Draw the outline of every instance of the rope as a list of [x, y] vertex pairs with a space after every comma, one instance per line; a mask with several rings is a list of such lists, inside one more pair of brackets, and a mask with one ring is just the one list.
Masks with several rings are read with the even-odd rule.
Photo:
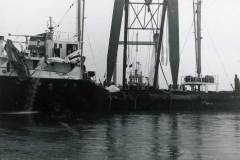
[[[227, 79], [227, 80], [229, 83], [232, 89], [234, 89], [230, 79], [229, 76], [229, 74], [228, 74], [225, 66], [223, 62], [220, 54], [219, 51], [216, 46], [211, 35], [209, 31], [207, 30], [207, 32], [210, 40], [211, 42], [216, 55], [217, 55], [217, 57], [219, 60], [223, 69], [225, 75]], [[206, 26], [206, 30], [207, 28]]]
[[[93, 50], [93, 49], [90, 39], [89, 34], [87, 30], [86, 28], [86, 30], [87, 38], [90, 50], [91, 55], [92, 55], [94, 67], [96, 68], [97, 71], [96, 59], [95, 61], [95, 55], [94, 57], [95, 54]], [[100, 79], [99, 75], [96, 73], [97, 78]]]
[[[168, 47], [167, 43], [168, 45], [168, 39], [169, 41], [168, 37], [169, 39], [168, 34], [168, 22], [167, 24], [168, 20], [168, 17], [166, 17], [165, 23], [166, 21], [165, 30], [166, 34], [165, 34], [166, 48], [166, 55], [167, 57], [168, 50], [167, 45]], [[168, 88], [169, 84], [164, 71], [163, 68], [162, 64], [160, 61], [160, 66], [162, 71], [163, 77], [164, 75], [165, 82]], [[167, 59], [168, 61], [168, 56]], [[164, 43], [163, 41], [162, 43]]]
[[60, 27], [60, 26], [62, 23], [64, 19], [69, 12], [75, 4], [77, 0], [75, 0], [69, 7], [59, 21], [59, 22], [56, 26], [56, 27]]
[[166, 28], [165, 26], [166, 30], [166, 38], [165, 36], [166, 40], [165, 38], [166, 44], [166, 52], [165, 50], [166, 55], [165, 60], [166, 60], [165, 65], [166, 67], [168, 65], [169, 59], [169, 54], [170, 56], [169, 49], [169, 34], [168, 36], [169, 30], [168, 31], [169, 26], [168, 23], [169, 25], [168, 21], [168, 17], [166, 17]]
[[186, 45], [188, 41], [188, 39], [189, 37], [194, 24], [194, 22], [192, 22], [192, 24], [190, 26], [185, 39], [183, 45], [183, 46], [180, 51], [180, 56], [182, 56], [184, 52], [183, 52], [185, 49]]
[[[188, 33], [187, 32], [186, 37], [184, 41], [183, 46], [180, 51], [180, 60], [181, 60], [184, 53], [185, 48], [189, 39], [190, 34], [192, 29], [194, 25], [194, 21], [193, 21], [189, 28]], [[182, 66], [180, 62], [179, 68], [182, 68], [180, 67]]]
[[[161, 61], [159, 64], [164, 78], [166, 85], [169, 86], [169, 84], [164, 71], [163, 68], [162, 63], [161, 65]], [[151, 20], [151, 24], [153, 28], [153, 23]], [[153, 31], [153, 36], [155, 33], [153, 29]], [[150, 11], [150, 12], [152, 16], [151, 8]], [[162, 44], [163, 45], [163, 41]], [[161, 14], [161, 16], [162, 16], [162, 15]], [[158, 47], [159, 47], [159, 46], [158, 45]], [[162, 46], [162, 47], [163, 47], [164, 46]]]
[[169, 84], [167, 80], [166, 76], [161, 63], [160, 62], [160, 67], [165, 80], [166, 85], [169, 86]]
[[[145, 71], [145, 75], [148, 75], [150, 71], [150, 59], [151, 55], [150, 57], [151, 53], [150, 55], [151, 51], [151, 47], [149, 46], [146, 47], [147, 53], [146, 62], [144, 67], [145, 69], [144, 73]], [[151, 41], [151, 34], [149, 34], [149, 41]]]

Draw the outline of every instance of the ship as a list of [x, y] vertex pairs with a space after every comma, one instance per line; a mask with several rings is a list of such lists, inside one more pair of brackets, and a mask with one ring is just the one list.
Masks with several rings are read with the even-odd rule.
[[[47, 31], [33, 35], [18, 35], [10, 33], [8, 35], [10, 38], [5, 40], [4, 36], [0, 36], [0, 111], [3, 112], [30, 111], [40, 111], [43, 113], [54, 113], [58, 114], [71, 112], [72, 113], [77, 113], [85, 111], [94, 111], [101, 107], [104, 102], [104, 96], [107, 92], [104, 88], [97, 84], [95, 73], [95, 71], [88, 71], [85, 65], [86, 58], [83, 52], [84, 15], [85, 9], [85, 0], [79, 0], [77, 1], [69, 7], [72, 8], [74, 4], [77, 5], [77, 32], [73, 40], [62, 40], [58, 38], [55, 33], [55, 28], [59, 27], [58, 25], [54, 25], [53, 19], [51, 16], [48, 21]], [[15, 41], [10, 39], [11, 37], [22, 37], [27, 40], [24, 42]], [[17, 47], [18, 43], [22, 48]]]
[[[109, 90], [110, 94], [109, 98], [110, 102], [109, 108], [113, 110], [143, 110], [147, 111], [152, 110], [180, 110], [178, 111], [192, 110], [196, 111], [201, 110], [218, 110], [239, 109], [240, 99], [239, 79], [237, 75], [235, 76], [233, 90], [231, 91], [218, 91], [218, 78], [214, 75], [202, 75], [202, 54], [201, 50], [202, 32], [201, 20], [202, 0], [193, 0], [193, 17], [196, 61], [196, 74], [183, 77], [180, 83], [179, 72], [180, 57], [179, 40], [179, 15], [178, 0], [115, 0], [113, 12], [111, 29], [107, 61], [107, 77], [104, 85], [110, 86]], [[152, 49], [150, 69], [148, 75], [144, 75], [142, 70], [140, 62], [130, 57], [134, 54], [141, 57], [144, 53], [138, 48], [146, 46]], [[122, 56], [122, 77], [121, 84], [117, 85], [117, 64], [119, 52]], [[163, 66], [165, 62], [161, 60], [166, 58], [170, 65], [172, 83], [168, 81]], [[159, 79], [161, 70], [163, 82], [169, 87], [166, 89], [160, 89]], [[169, 55], [164, 55], [164, 45], [167, 41]], [[212, 85], [216, 90], [210, 91], [209, 89]], [[123, 33], [123, 40], [121, 41], [121, 33]], [[167, 34], [167, 38], [163, 37]], [[150, 41], [148, 37], [152, 37]], [[136, 50], [132, 49], [136, 46]]]

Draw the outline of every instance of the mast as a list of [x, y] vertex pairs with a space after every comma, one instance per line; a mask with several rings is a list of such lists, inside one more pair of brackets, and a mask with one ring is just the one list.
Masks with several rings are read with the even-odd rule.
[[201, 42], [202, 38], [201, 29], [201, 10], [202, 0], [197, 0], [196, 4], [194, 0], [194, 22], [195, 28], [194, 26], [195, 32], [195, 42], [196, 48], [195, 46], [196, 50], [196, 61], [197, 75], [200, 79], [201, 75], [201, 72], [202, 74], [201, 67]]
[[126, 77], [127, 60], [127, 56], [128, 40], [128, 26], [129, 10], [129, 0], [125, 0], [125, 19], [124, 34], [124, 46], [123, 61], [123, 70], [122, 83], [124, 89], [125, 87], [127, 82]]
[[82, 38], [82, 34], [81, 36], [82, 32], [81, 17], [82, 16], [81, 13], [81, 6], [82, 8], [81, 4], [81, 0], [78, 0], [77, 7], [77, 38], [79, 45], [80, 50], [82, 47], [81, 48], [82, 41], [81, 43]]
[[53, 55], [53, 51], [52, 49], [54, 44], [53, 43], [53, 39], [54, 29], [52, 17], [49, 17], [48, 25], [49, 32], [46, 33], [46, 49], [45, 47], [46, 51], [45, 51], [46, 53], [45, 58], [48, 57], [52, 57]]
[[84, 28], [85, 22], [84, 24], [85, 20], [85, 0], [83, 0], [83, 5], [82, 18], [82, 28], [81, 41], [81, 57], [83, 54], [83, 48], [84, 44], [83, 46], [84, 42]]

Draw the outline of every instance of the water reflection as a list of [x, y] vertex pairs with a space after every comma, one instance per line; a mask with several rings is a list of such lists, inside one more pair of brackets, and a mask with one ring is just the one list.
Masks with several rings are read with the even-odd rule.
[[179, 152], [179, 135], [180, 137], [178, 130], [178, 119], [176, 114], [171, 114], [173, 115], [170, 115], [169, 125], [171, 126], [169, 128], [170, 132], [170, 136], [168, 142], [169, 140], [169, 144], [168, 144], [170, 159], [178, 159], [180, 153]]
[[46, 159], [57, 160], [61, 159], [106, 160], [123, 160], [127, 159], [131, 160], [166, 159], [176, 160], [195, 159], [239, 159], [240, 139], [240, 115], [237, 113], [168, 113], [155, 114], [151, 113], [150, 114], [94, 115], [82, 115], [77, 122], [71, 123], [66, 123], [50, 120], [40, 116], [22, 115], [0, 115], [0, 159]]
[[161, 149], [161, 143], [159, 143], [161, 140], [160, 135], [159, 137], [160, 133], [161, 129], [160, 130], [161, 126], [160, 126], [161, 124], [159, 123], [160, 117], [158, 116], [153, 116], [152, 119], [152, 124], [151, 122], [152, 129], [151, 131], [152, 135], [148, 135], [152, 137], [152, 141], [151, 139], [152, 142], [157, 142], [157, 143], [153, 143], [152, 149], [151, 151], [152, 155], [151, 159], [156, 160], [162, 159], [161, 154], [159, 154]]

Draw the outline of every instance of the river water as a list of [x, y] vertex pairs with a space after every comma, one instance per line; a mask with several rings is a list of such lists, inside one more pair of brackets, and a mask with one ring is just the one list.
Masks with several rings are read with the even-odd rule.
[[100, 115], [81, 115], [78, 120], [70, 123], [61, 122], [61, 121], [48, 120], [40, 116], [34, 115], [0, 115], [0, 160], [38, 160], [97, 160], [146, 160], [173, 159], [186, 160], [190, 159], [229, 160], [240, 159], [240, 112], [222, 113], [207, 112], [197, 113], [173, 113], [140, 113], [122, 114]]

